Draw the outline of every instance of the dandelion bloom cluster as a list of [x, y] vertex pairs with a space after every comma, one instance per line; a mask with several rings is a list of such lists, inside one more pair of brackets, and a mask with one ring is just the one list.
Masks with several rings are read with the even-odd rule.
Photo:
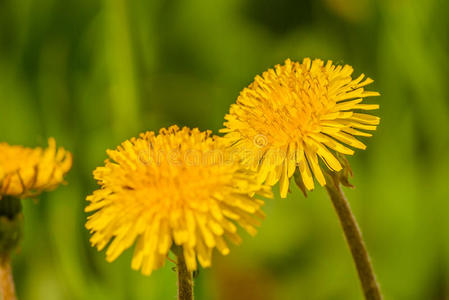
[[108, 261], [113, 261], [126, 249], [136, 243], [131, 267], [147, 275], [164, 264], [169, 251], [173, 246], [182, 249], [188, 271], [197, 270], [197, 260], [204, 268], [210, 265], [214, 247], [225, 256], [229, 251], [226, 239], [235, 243], [240, 243], [236, 223], [253, 235], [262, 215], [261, 207], [264, 201], [252, 197], [256, 193], [263, 196], [270, 196], [271, 189], [257, 180], [256, 174], [242, 167], [238, 160], [228, 159], [228, 150], [219, 138], [211, 136], [210, 131], [202, 132], [197, 129], [180, 128], [173, 126], [167, 129], [161, 129], [158, 135], [148, 132], [124, 142], [115, 150], [107, 150], [109, 158], [105, 162], [105, 166], [99, 167], [94, 171], [94, 177], [102, 187], [86, 198], [90, 203], [86, 208], [86, 212], [94, 212], [88, 219], [86, 226], [92, 234], [91, 242], [100, 251], [109, 244], [106, 254]]
[[72, 163], [72, 154], [61, 147], [57, 148], [54, 138], [48, 140], [49, 146], [45, 150], [39, 147], [35, 148], [29, 148], [21, 146], [11, 145], [4, 143], [0, 143], [0, 197], [9, 196], [17, 198], [22, 198], [31, 197], [39, 194], [44, 191], [52, 190], [62, 183], [64, 175], [70, 170]]
[[314, 177], [322, 185], [326, 184], [320, 161], [331, 171], [340, 171], [342, 166], [335, 153], [352, 155], [354, 151], [350, 148], [365, 149], [365, 145], [354, 136], [372, 136], [367, 131], [375, 130], [380, 118], [361, 112], [378, 109], [379, 105], [363, 103], [365, 97], [380, 95], [376, 92], [365, 91], [364, 87], [374, 81], [369, 78], [364, 79], [364, 73], [355, 79], [352, 78], [353, 69], [350, 65], [336, 66], [329, 60], [325, 65], [322, 60], [305, 58], [302, 63], [286, 60], [284, 65], [278, 65], [256, 77], [253, 83], [243, 90], [237, 99], [237, 103], [232, 105], [221, 132], [227, 133], [225, 137], [234, 147], [246, 152], [244, 158], [250, 166], [258, 171], [260, 180], [272, 185], [280, 181], [281, 196], [286, 197], [288, 190], [290, 177], [294, 174], [298, 166], [300, 176], [306, 189], [310, 190], [314, 189]]

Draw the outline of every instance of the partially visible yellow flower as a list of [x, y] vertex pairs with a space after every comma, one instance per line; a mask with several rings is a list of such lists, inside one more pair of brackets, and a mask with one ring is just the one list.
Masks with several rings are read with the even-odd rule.
[[197, 259], [204, 268], [210, 266], [214, 247], [225, 256], [229, 251], [226, 240], [239, 244], [241, 239], [237, 233], [236, 223], [251, 234], [255, 234], [255, 228], [263, 214], [260, 208], [264, 202], [253, 197], [255, 193], [269, 197], [271, 189], [257, 181], [255, 173], [247, 170], [236, 160], [231, 159], [227, 149], [220, 139], [211, 136], [211, 131], [201, 132], [197, 129], [180, 128], [173, 126], [167, 129], [161, 129], [158, 135], [148, 132], [124, 142], [114, 150], [107, 150], [110, 159], [105, 161], [105, 166], [97, 168], [94, 172], [94, 177], [102, 187], [86, 198], [90, 203], [86, 208], [86, 212], [96, 212], [88, 218], [86, 226], [92, 234], [91, 242], [100, 251], [109, 244], [106, 254], [108, 261], [113, 261], [126, 249], [130, 247], [136, 242], [131, 267], [147, 275], [163, 265], [170, 249], [175, 246], [182, 250], [188, 270], [192, 271], [197, 269]]
[[286, 197], [288, 190], [290, 177], [294, 174], [298, 166], [299, 172], [306, 189], [310, 190], [314, 189], [314, 176], [321, 186], [326, 184], [320, 160], [324, 166], [332, 171], [339, 171], [343, 167], [334, 153], [353, 155], [354, 151], [347, 146], [364, 150], [367, 147], [354, 136], [372, 136], [360, 130], [375, 130], [380, 118], [359, 111], [379, 109], [379, 105], [362, 103], [365, 97], [380, 95], [376, 92], [365, 91], [363, 87], [374, 81], [369, 78], [364, 79], [364, 73], [355, 79], [351, 77], [353, 69], [350, 65], [336, 66], [329, 60], [325, 65], [322, 60], [305, 58], [301, 63], [286, 60], [284, 65], [278, 65], [256, 77], [254, 82], [242, 91], [235, 104], [231, 105], [230, 112], [226, 117], [225, 128], [220, 131], [226, 133], [225, 138], [237, 149], [244, 154], [246, 162], [259, 173], [259, 179], [273, 185], [280, 180], [281, 197]]
[[0, 143], [0, 198], [4, 196], [11, 196], [17, 198], [23, 198], [35, 196], [44, 191], [51, 191], [64, 181], [63, 176], [70, 170], [72, 163], [72, 154], [61, 147], [57, 149], [54, 138], [48, 139], [49, 147], [45, 149], [39, 147], [35, 148], [29, 148], [21, 146], [11, 145], [4, 143]]

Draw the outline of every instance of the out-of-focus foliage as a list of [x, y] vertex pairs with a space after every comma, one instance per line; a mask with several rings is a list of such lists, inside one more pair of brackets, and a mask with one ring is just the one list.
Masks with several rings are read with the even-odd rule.
[[[110, 0], [97, 1], [79, 0], [1, 0], [0, 5], [0, 141], [30, 146], [45, 145], [48, 136], [55, 136], [57, 143], [74, 152], [74, 167], [67, 179], [69, 184], [41, 197], [37, 204], [31, 200], [24, 202], [25, 236], [21, 251], [14, 258], [16, 282], [20, 299], [174, 299], [176, 295], [175, 274], [170, 263], [147, 278], [129, 268], [131, 250], [110, 265], [88, 242], [89, 233], [85, 230], [84, 197], [96, 187], [90, 172], [106, 158], [105, 150], [142, 131], [155, 130], [173, 124], [217, 130], [221, 127], [224, 115], [242, 88], [250, 83], [255, 75], [289, 57], [299, 60], [306, 56], [328, 59], [354, 66], [357, 75], [363, 72], [376, 80], [372, 88], [381, 92], [381, 127], [367, 142], [369, 148], [350, 158], [355, 175], [353, 182], [357, 188], [347, 193], [365, 235], [386, 299], [449, 299], [449, 188], [447, 182], [449, 162], [449, 99], [448, 94], [449, 2], [434, 0], [323, 0], [319, 1], [269, 0], [163, 0], [140, 1]], [[297, 188], [286, 199], [269, 201], [265, 208], [268, 217], [255, 238], [245, 237], [241, 247], [235, 247], [228, 257], [215, 256], [213, 269], [200, 271], [196, 287], [197, 299], [310, 299], [349, 300], [362, 298], [354, 268], [336, 217], [322, 188], [317, 188], [306, 200]]]

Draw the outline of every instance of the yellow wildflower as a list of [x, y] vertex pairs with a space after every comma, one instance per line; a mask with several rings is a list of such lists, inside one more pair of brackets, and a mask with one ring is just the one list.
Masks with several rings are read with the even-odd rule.
[[35, 148], [29, 148], [21, 146], [11, 145], [4, 143], [0, 143], [0, 197], [9, 196], [17, 198], [23, 198], [35, 196], [44, 191], [52, 190], [62, 183], [64, 175], [70, 170], [72, 163], [72, 154], [61, 147], [57, 149], [54, 138], [48, 139], [49, 147], [45, 149], [39, 147]]
[[254, 82], [244, 89], [226, 117], [225, 128], [220, 131], [226, 133], [225, 137], [235, 148], [244, 153], [246, 163], [259, 172], [259, 179], [273, 185], [280, 180], [281, 197], [286, 197], [288, 190], [290, 177], [295, 173], [297, 166], [305, 188], [311, 191], [314, 187], [314, 176], [321, 186], [326, 184], [319, 158], [330, 171], [338, 171], [343, 168], [335, 153], [352, 155], [354, 151], [346, 146], [365, 150], [365, 145], [353, 136], [372, 136], [360, 130], [375, 130], [380, 118], [358, 111], [379, 109], [379, 105], [362, 103], [365, 97], [380, 95], [376, 92], [365, 91], [363, 87], [373, 82], [370, 78], [364, 79], [364, 73], [355, 79], [351, 77], [353, 69], [350, 65], [336, 66], [329, 60], [325, 65], [322, 60], [305, 58], [301, 63], [286, 60], [284, 65], [278, 65], [255, 78]]
[[131, 267], [147, 275], [164, 264], [169, 251], [173, 247], [178, 247], [183, 254], [189, 271], [197, 270], [197, 259], [203, 267], [210, 267], [212, 252], [215, 247], [225, 256], [229, 251], [225, 238], [234, 243], [240, 242], [235, 222], [251, 234], [255, 233], [255, 226], [259, 224], [257, 217], [264, 217], [260, 208], [263, 204], [262, 200], [254, 199], [254, 193], [270, 196], [270, 187], [260, 184], [256, 179], [256, 174], [243, 168], [237, 160], [230, 159], [227, 149], [219, 139], [212, 137], [210, 131], [201, 132], [197, 129], [180, 128], [173, 126], [167, 129], [161, 129], [157, 136], [152, 132], [147, 132], [124, 142], [114, 150], [107, 150], [109, 158], [105, 162], [105, 166], [99, 167], [94, 171], [94, 177], [102, 187], [86, 198], [90, 203], [86, 208], [86, 212], [96, 212], [88, 218], [86, 226], [92, 234], [91, 242], [100, 252], [112, 240], [106, 252], [107, 261], [113, 261], [126, 249], [130, 247], [136, 242]]

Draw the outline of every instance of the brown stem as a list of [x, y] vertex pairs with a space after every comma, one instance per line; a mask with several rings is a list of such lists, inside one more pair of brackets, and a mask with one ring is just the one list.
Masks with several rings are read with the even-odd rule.
[[185, 263], [185, 259], [182, 251], [178, 251], [177, 258], [177, 263], [178, 285], [178, 300], [193, 300], [193, 277], [192, 272], [189, 271]]
[[331, 199], [338, 216], [355, 263], [366, 300], [381, 300], [382, 296], [379, 285], [377, 281], [360, 229], [352, 212], [349, 204], [341, 188], [338, 177], [331, 175], [326, 185], [327, 191]]
[[11, 265], [11, 261], [9, 255], [5, 255], [2, 257], [0, 257], [0, 279], [1, 293], [1, 297], [0, 299], [5, 300], [17, 300], [12, 273]]

